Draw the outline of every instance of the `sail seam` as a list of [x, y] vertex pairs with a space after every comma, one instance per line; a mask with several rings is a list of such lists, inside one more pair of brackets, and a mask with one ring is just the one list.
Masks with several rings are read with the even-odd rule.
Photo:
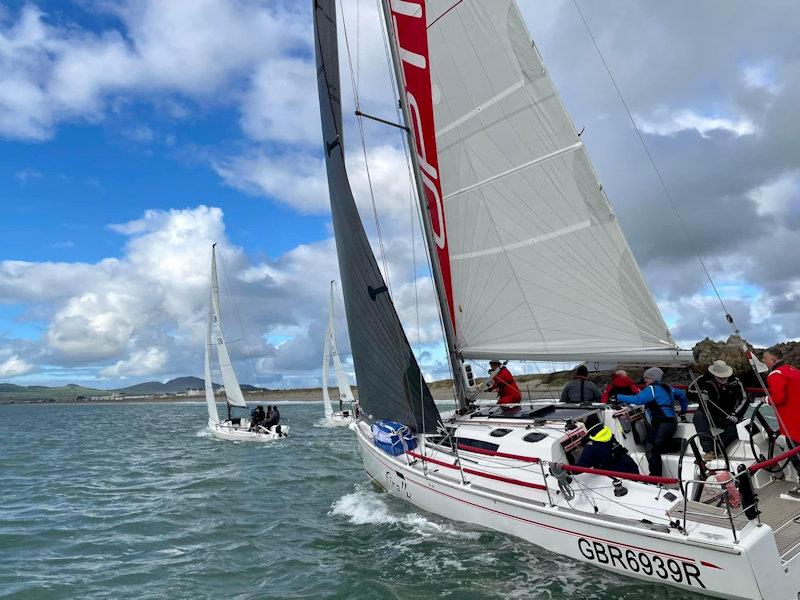
[[516, 166], [503, 172], [446, 195], [442, 198], [444, 202], [451, 198], [473, 190], [500, 179], [542, 162], [558, 157], [583, 147], [583, 143], [579, 141], [574, 144], [557, 150], [553, 152], [526, 162]]

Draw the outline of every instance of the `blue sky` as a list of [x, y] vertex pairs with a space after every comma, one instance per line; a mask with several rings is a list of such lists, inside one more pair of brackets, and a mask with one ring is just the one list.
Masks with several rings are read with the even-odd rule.
[[[319, 133], [309, 2], [206, 0], [171, 4], [155, 0], [47, 2], [13, 0], [0, 8], [0, 235], [0, 382], [61, 384], [75, 381], [107, 388], [201, 372], [209, 244], [218, 240], [237, 310], [228, 326], [234, 358], [246, 364], [242, 380], [278, 386], [318, 385], [328, 281], [337, 275]], [[800, 128], [795, 114], [800, 98], [800, 48], [794, 28], [800, 17], [796, 4], [744, 2], [669, 5], [629, 0], [602, 7], [581, 1], [584, 12], [697, 242], [684, 243], [621, 106], [570, 1], [519, 2], [532, 33], [577, 126], [588, 126], [584, 140], [636, 256], [677, 339], [685, 343], [729, 333], [693, 254], [701, 251], [746, 336], [760, 344], [800, 336], [800, 317], [794, 306], [800, 294], [800, 261], [794, 260], [800, 226]], [[412, 265], [407, 181], [398, 132], [367, 124], [367, 139], [379, 213], [389, 252], [390, 276], [402, 319], [415, 323], [414, 281], [422, 292], [420, 331], [411, 331], [412, 343], [426, 351], [422, 367], [431, 378], [445, 376], [435, 307], [419, 244]], [[361, 3], [359, 37], [356, 41], [356, 0], [344, 0], [344, 10], [358, 60], [359, 88], [364, 111], [391, 117], [395, 112], [373, 3]], [[349, 117], [348, 145], [351, 180], [369, 232], [374, 231], [363, 163]], [[347, 350], [344, 320], [340, 320], [340, 350]]]

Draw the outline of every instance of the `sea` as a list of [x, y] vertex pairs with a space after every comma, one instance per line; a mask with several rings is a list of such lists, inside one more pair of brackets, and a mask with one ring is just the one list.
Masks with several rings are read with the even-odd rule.
[[551, 553], [504, 534], [427, 514], [384, 493], [365, 476], [352, 431], [321, 425], [322, 403], [281, 403], [280, 412], [290, 426], [289, 439], [261, 444], [218, 441], [205, 430], [205, 404], [27, 404], [0, 406], [0, 598], [27, 599], [375, 599], [658, 599], [701, 598], [669, 588], [630, 580]]

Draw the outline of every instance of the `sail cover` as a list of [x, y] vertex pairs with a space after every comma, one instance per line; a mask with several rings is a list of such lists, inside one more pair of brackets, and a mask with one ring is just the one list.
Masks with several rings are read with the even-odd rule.
[[432, 85], [431, 89], [452, 283], [457, 348], [465, 358], [491, 357], [529, 359], [668, 358], [674, 346], [664, 321], [646, 285], [590, 163], [586, 151], [535, 48], [514, 0], [430, 0], [425, 6]]
[[440, 417], [403, 330], [386, 285], [380, 272], [358, 213], [346, 173], [342, 140], [342, 121], [335, 4], [335, 0], [314, 0], [315, 49], [320, 108], [325, 156], [334, 230], [353, 359], [358, 386], [359, 401], [363, 413], [370, 419], [388, 418], [404, 423], [417, 432], [435, 432]]

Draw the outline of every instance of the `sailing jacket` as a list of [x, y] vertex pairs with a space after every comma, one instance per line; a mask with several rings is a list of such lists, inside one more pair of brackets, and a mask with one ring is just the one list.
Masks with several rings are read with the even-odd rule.
[[617, 395], [617, 401], [624, 403], [638, 405], [644, 405], [649, 413], [651, 423], [661, 420], [675, 420], [675, 414], [674, 401], [677, 398], [681, 406], [681, 412], [685, 413], [688, 407], [687, 398], [684, 391], [676, 388], [672, 388], [664, 384], [657, 382], [646, 387], [636, 395]]
[[603, 392], [600, 402], [602, 403], [606, 403], [620, 394], [634, 395], [640, 393], [640, 389], [631, 378], [625, 375], [617, 375], [616, 373], [612, 375], [611, 383], [607, 385]]
[[590, 437], [584, 448], [576, 466], [637, 474], [639, 473], [638, 467], [625, 448], [619, 444], [608, 427], [604, 427], [598, 432]]
[[575, 403], [590, 402], [595, 403], [601, 401], [601, 394], [597, 385], [583, 376], [577, 376], [566, 385], [562, 391], [560, 398], [560, 402], [571, 403]]
[[508, 404], [519, 403], [521, 400], [521, 393], [512, 375], [508, 369], [503, 366], [499, 370], [494, 376], [492, 382], [488, 388], [489, 391], [496, 391], [498, 396], [498, 404]]
[[713, 375], [706, 373], [693, 381], [688, 387], [687, 396], [692, 402], [697, 402], [700, 406], [699, 411], [705, 405], [712, 419], [718, 427], [725, 426], [722, 422], [730, 415], [735, 415], [740, 421], [749, 405], [749, 400], [742, 384], [738, 378], [734, 376], [729, 377], [727, 382], [723, 384], [718, 383]]
[[767, 386], [770, 397], [780, 417], [779, 421], [781, 433], [796, 442], [800, 442], [800, 370], [780, 361], [774, 365], [767, 378]]

